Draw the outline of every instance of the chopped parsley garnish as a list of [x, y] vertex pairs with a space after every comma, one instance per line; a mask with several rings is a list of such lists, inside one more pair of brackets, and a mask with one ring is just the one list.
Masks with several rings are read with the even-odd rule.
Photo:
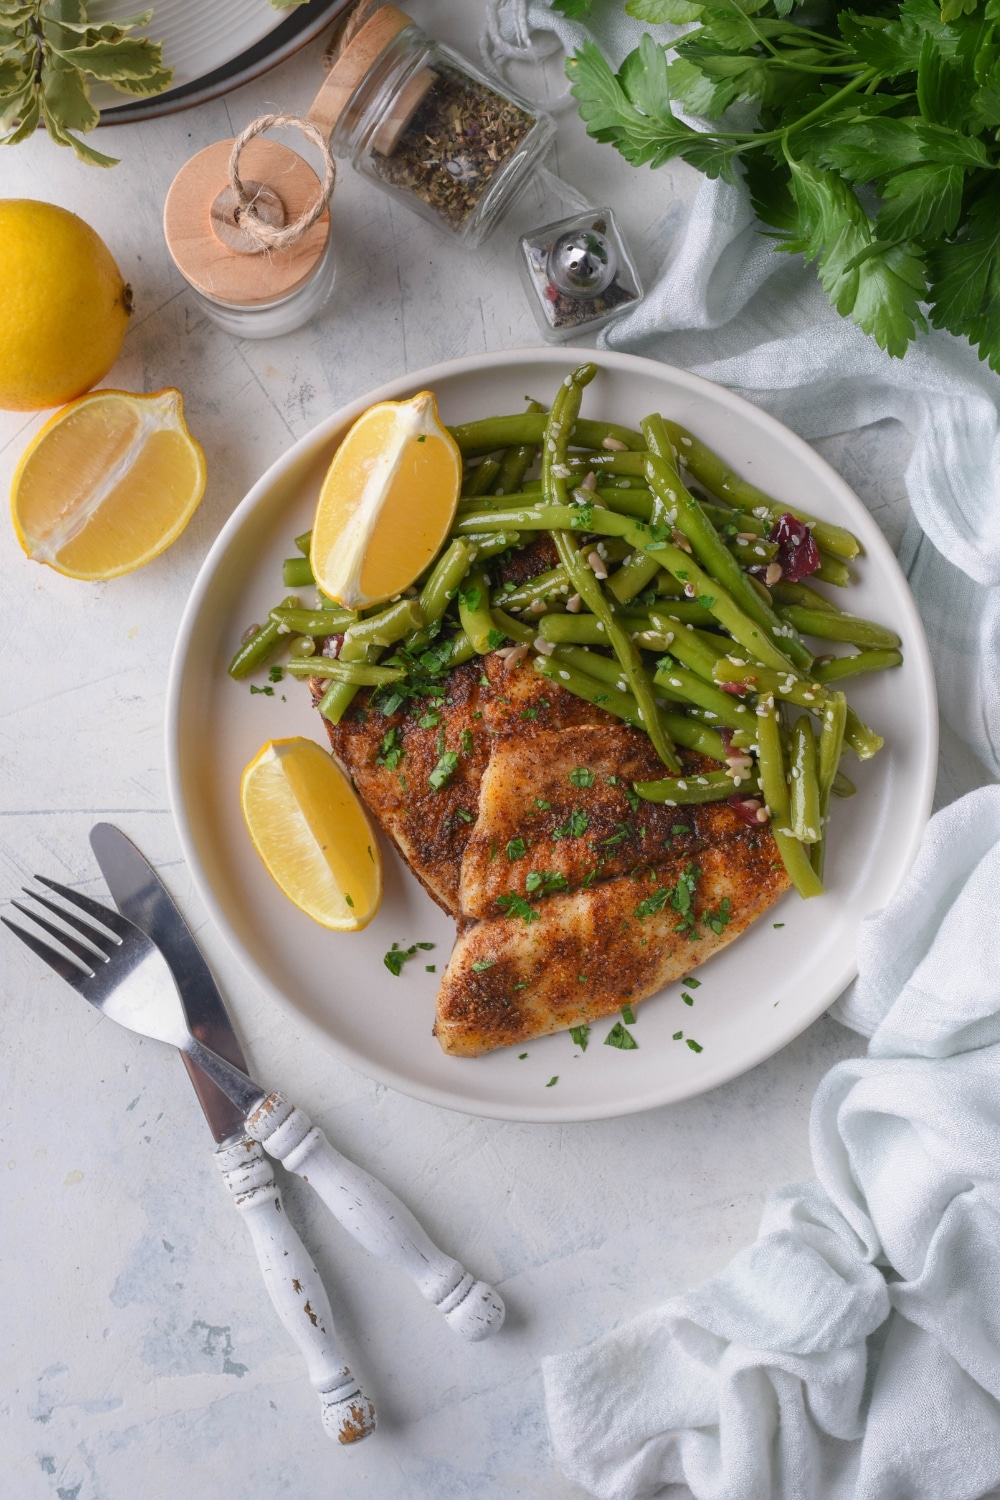
[[472, 824], [475, 820], [474, 815], [469, 811], [463, 808], [457, 808], [454, 813], [454, 817], [466, 824]]
[[472, 732], [467, 728], [463, 728], [460, 734], [460, 744], [462, 753], [469, 755], [473, 754], [474, 742]]
[[522, 710], [519, 717], [524, 720], [533, 720], [537, 719], [539, 711], [537, 707], [529, 707]]
[[528, 875], [525, 883], [528, 893], [540, 892], [544, 895], [560, 890], [568, 888], [569, 883], [567, 877], [560, 872], [547, 872], [532, 870]]
[[391, 770], [395, 770], [405, 755], [405, 751], [400, 741], [397, 728], [390, 728], [381, 740], [376, 757], [376, 763], [384, 766]]
[[673, 1040], [679, 1040], [683, 1039], [683, 1031], [679, 1031], [674, 1033], [672, 1037]]
[[549, 1081], [546, 1085], [547, 1088], [555, 1085], [558, 1081], [558, 1075], [554, 1075]]
[[519, 1060], [523, 1060], [527, 1058], [528, 1054], [526, 1052], [518, 1055]]
[[687, 987], [695, 989], [699, 988], [701, 985], [701, 981], [692, 976], [687, 976], [682, 981]]
[[600, 841], [600, 847], [605, 848], [613, 847], [636, 834], [632, 823], [626, 821], [617, 823], [615, 833], [604, 840]]
[[785, 923], [773, 923], [773, 928], [777, 930], [784, 927]]
[[623, 788], [625, 797], [630, 807], [633, 812], [638, 810], [641, 804], [641, 799], [637, 793], [630, 787]]
[[250, 688], [250, 694], [260, 694], [274, 697], [274, 691], [273, 687], [269, 685], [263, 686], [258, 686], [251, 683]]
[[703, 1050], [702, 1046], [694, 1040], [690, 1038], [686, 1038], [686, 1045], [694, 1052], [699, 1053]]
[[721, 935], [731, 918], [730, 901], [728, 897], [724, 897], [715, 912], [709, 911], [703, 912], [702, 921], [717, 935]]
[[512, 916], [520, 916], [526, 926], [539, 919], [539, 914], [522, 895], [512, 892], [496, 898], [496, 904]]
[[716, 602], [715, 597], [707, 595], [697, 595], [697, 601], [701, 606], [707, 610], [711, 610]]
[[505, 632], [495, 629], [491, 629], [488, 633], [487, 639], [488, 649], [495, 650], [502, 646], [508, 637]]
[[425, 966], [425, 972], [430, 973], [436, 973], [436, 965], [431, 964]]
[[505, 851], [508, 859], [513, 861], [523, 858], [527, 850], [527, 846], [523, 837], [518, 836], [508, 841]]
[[427, 729], [436, 727], [440, 724], [441, 714], [439, 710], [435, 709], [429, 709], [422, 715], [418, 721], [418, 726], [423, 729]]
[[461, 604], [467, 609], [471, 611], [478, 609], [481, 599], [481, 592], [478, 587], [472, 586], [466, 589], [460, 589], [458, 593], [458, 597]]
[[459, 760], [458, 752], [446, 751], [440, 755], [436, 765], [428, 778], [429, 785], [435, 790], [440, 790], [447, 784], [457, 768]]
[[588, 788], [593, 785], [596, 778], [593, 772], [587, 768], [580, 766], [568, 773], [568, 779], [572, 784], [578, 788]]
[[345, 892], [345, 900], [347, 905], [352, 909], [354, 908], [354, 902], [350, 894]]
[[589, 826], [589, 816], [581, 809], [577, 808], [573, 810], [566, 822], [554, 829], [552, 833], [553, 839], [560, 839], [566, 837], [582, 837]]
[[636, 907], [635, 914], [640, 919], [664, 910], [668, 903], [679, 915], [680, 919], [674, 930], [686, 933], [693, 941], [701, 937], [697, 930], [697, 920], [693, 908], [693, 896], [701, 871], [697, 865], [688, 864], [681, 873], [674, 888], [660, 887]]
[[634, 915], [641, 919], [662, 911], [666, 905], [671, 893], [668, 887], [660, 887], [653, 894], [646, 898], [636, 907]]
[[593, 695], [593, 701], [595, 705], [610, 700], [610, 694], [601, 692], [603, 693], [597, 693]]
[[590, 501], [573, 507], [573, 513], [571, 521], [571, 525], [574, 530], [587, 530], [593, 525], [593, 505]]
[[689, 994], [683, 991], [681, 997], [684, 1003], [689, 1006], [693, 1006], [694, 1002], [693, 997]]
[[630, 1005], [624, 1005], [622, 1008], [622, 1020], [627, 1025], [635, 1025], [635, 1015]]
[[578, 1026], [569, 1028], [570, 1035], [574, 1044], [580, 1047], [581, 1051], [585, 1051], [587, 1047], [590, 1030], [590, 1025], [583, 1024]]
[[528, 987], [527, 986], [527, 981], [521, 981], [514, 985], [513, 988], [516, 992]]
[[398, 943], [394, 942], [390, 951], [384, 955], [383, 961], [386, 968], [398, 978], [406, 961], [411, 958], [419, 951], [429, 951], [436, 945], [432, 943], [424, 942], [416, 943], [403, 950]]
[[481, 960], [473, 962], [471, 968], [476, 972], [482, 972], [494, 966], [496, 960]]
[[549, 810], [551, 807], [551, 802], [540, 798], [536, 798], [535, 803], [536, 807], [542, 810]]
[[675, 931], [686, 933], [693, 941], [701, 937], [697, 930], [697, 919], [693, 907], [693, 897], [701, 871], [697, 865], [688, 864], [679, 876], [674, 890], [671, 894], [670, 904], [679, 915], [680, 919], [675, 927]]
[[622, 1050], [633, 1050], [638, 1048], [638, 1044], [624, 1025], [619, 1020], [605, 1038], [605, 1045], [609, 1045]]
[[272, 665], [269, 670], [269, 678], [270, 682], [275, 683], [282, 682], [284, 675], [284, 669], [279, 665]]

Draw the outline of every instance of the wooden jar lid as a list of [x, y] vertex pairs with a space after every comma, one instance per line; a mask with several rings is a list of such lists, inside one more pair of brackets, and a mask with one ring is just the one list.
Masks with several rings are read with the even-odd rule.
[[[319, 127], [329, 139], [345, 112], [351, 99], [377, 60], [399, 33], [413, 23], [410, 17], [392, 5], [384, 5], [373, 14], [348, 43], [329, 71], [323, 85], [308, 111], [307, 118]], [[433, 73], [423, 69], [416, 80], [411, 80], [393, 107], [392, 116], [383, 121], [375, 148], [384, 154], [390, 154], [411, 116], [433, 80]]]
[[[281, 299], [306, 282], [326, 250], [331, 228], [328, 210], [288, 248], [267, 251], [255, 245], [224, 212], [225, 199], [212, 211], [222, 193], [229, 197], [229, 162], [233, 145], [232, 139], [215, 142], [191, 158], [176, 176], [168, 192], [164, 209], [164, 231], [169, 251], [180, 272], [193, 287], [214, 300], [234, 306], [249, 306]], [[293, 224], [320, 197], [321, 185], [316, 173], [300, 155], [277, 142], [254, 137], [243, 146], [239, 162], [240, 180], [262, 184], [271, 191], [264, 197], [281, 223]]]

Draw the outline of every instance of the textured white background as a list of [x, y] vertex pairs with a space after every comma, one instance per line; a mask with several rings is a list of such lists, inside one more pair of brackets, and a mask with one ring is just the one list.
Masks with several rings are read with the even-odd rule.
[[[86, 835], [99, 816], [119, 823], [157, 865], [194, 927], [229, 999], [252, 1064], [321, 1121], [334, 1143], [397, 1190], [440, 1243], [501, 1288], [510, 1310], [506, 1330], [488, 1345], [462, 1347], [408, 1284], [349, 1241], [297, 1182], [287, 1186], [288, 1205], [326, 1279], [348, 1354], [380, 1408], [379, 1434], [353, 1451], [338, 1451], [323, 1434], [301, 1361], [267, 1304], [247, 1239], [210, 1159], [211, 1143], [176, 1056], [103, 1022], [5, 934], [0, 941], [0, 1350], [0, 1457], [6, 1494], [19, 1500], [165, 1500], [176, 1495], [394, 1500], [582, 1495], [551, 1464], [538, 1371], [542, 1355], [576, 1345], [709, 1274], [754, 1234], [762, 1201], [771, 1188], [810, 1173], [806, 1121], [814, 1085], [833, 1061], [862, 1049], [859, 1040], [825, 1017], [768, 1064], [699, 1100], [619, 1121], [557, 1127], [497, 1123], [444, 1112], [382, 1089], [319, 1052], [252, 986], [206, 922], [179, 856], [165, 790], [162, 717], [165, 681], [176, 625], [199, 564], [222, 523], [262, 471], [323, 415], [399, 373], [452, 357], [539, 341], [513, 266], [514, 219], [478, 252], [465, 252], [344, 169], [334, 197], [340, 268], [335, 296], [318, 321], [290, 337], [260, 344], [232, 339], [201, 317], [167, 255], [159, 225], [164, 192], [186, 157], [273, 107], [304, 113], [321, 80], [317, 43], [289, 64], [224, 99], [164, 120], [101, 131], [99, 145], [123, 158], [112, 172], [89, 169], [42, 137], [0, 154], [0, 194], [45, 198], [80, 213], [102, 234], [136, 291], [137, 314], [108, 384], [141, 391], [177, 384], [209, 464], [209, 490], [189, 529], [167, 554], [139, 573], [98, 586], [75, 583], [25, 561], [6, 522], [0, 529], [0, 904], [37, 870], [102, 896]], [[614, 204], [646, 277], [652, 276], [697, 178], [686, 168], [633, 172], [564, 113], [551, 165], [598, 203]], [[817, 445], [862, 496], [894, 543], [905, 521], [902, 433], [887, 425]], [[410, 9], [432, 32], [474, 54], [481, 5], [425, 0]], [[944, 730], [938, 804], [989, 778]], [[0, 412], [0, 487], [42, 418]]]

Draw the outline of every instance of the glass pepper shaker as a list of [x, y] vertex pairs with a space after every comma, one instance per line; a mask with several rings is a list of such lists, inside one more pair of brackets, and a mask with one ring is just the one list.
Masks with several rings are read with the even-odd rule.
[[[164, 204], [164, 231], [170, 255], [190, 288], [196, 302], [212, 321], [237, 337], [268, 338], [292, 332], [317, 313], [333, 292], [336, 265], [328, 202], [333, 185], [334, 166], [322, 133], [314, 126], [293, 116], [271, 115], [258, 118], [235, 139], [216, 142], [193, 156], [174, 178]], [[304, 132], [326, 155], [327, 169], [324, 183], [300, 155], [277, 142], [255, 138], [274, 125], [292, 125]]]
[[643, 294], [636, 270], [611, 208], [589, 209], [519, 237], [519, 269], [542, 336], [549, 342], [559, 342], [598, 330], [639, 301]]
[[408, 16], [389, 4], [373, 13], [343, 47], [307, 116], [328, 135], [335, 157], [349, 159], [356, 171], [468, 246], [480, 245], [509, 206], [553, 136], [555, 125], [550, 117], [483, 74], [457, 53], [429, 38]]

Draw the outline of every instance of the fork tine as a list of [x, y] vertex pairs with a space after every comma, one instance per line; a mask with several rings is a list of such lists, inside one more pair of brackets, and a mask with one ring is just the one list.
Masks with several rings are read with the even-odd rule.
[[40, 958], [50, 966], [58, 974], [75, 988], [81, 989], [89, 977], [70, 960], [46, 944], [5, 917], [0, 917], [0, 921], [6, 926]]
[[[26, 887], [22, 887], [24, 891], [33, 901], [37, 902], [55, 914], [63, 921], [81, 933], [83, 937], [108, 958], [121, 944], [121, 940], [95, 928], [73, 913], [67, 911], [62, 907]], [[34, 920], [39, 920], [30, 910]]]
[[40, 875], [35, 875], [35, 879], [45, 886], [78, 906], [90, 916], [121, 938], [126, 938], [133, 926], [116, 911], [66, 886]]
[[107, 961], [106, 955], [100, 953], [78, 941], [64, 930], [47, 921], [44, 917], [36, 913], [30, 908], [15, 900], [12, 906], [56, 939], [76, 957], [80, 964], [87, 967], [91, 971], [95, 971]]

